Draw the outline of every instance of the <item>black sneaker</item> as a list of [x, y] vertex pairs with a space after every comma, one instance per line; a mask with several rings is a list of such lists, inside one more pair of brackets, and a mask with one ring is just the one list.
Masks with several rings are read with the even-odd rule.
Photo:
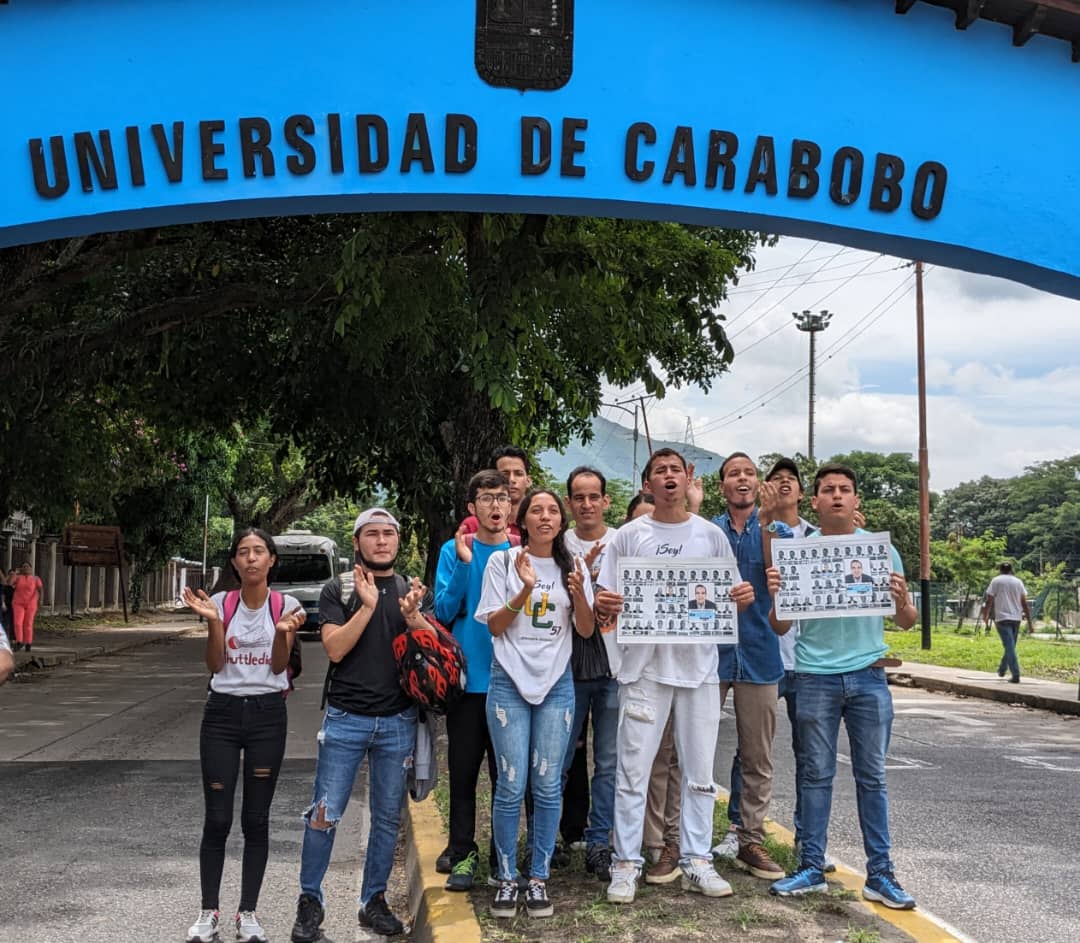
[[612, 855], [612, 849], [602, 845], [595, 845], [587, 848], [585, 859], [585, 868], [587, 872], [595, 875], [597, 879], [606, 883], [610, 881], [610, 874]]
[[450, 848], [446, 848], [436, 859], [435, 868], [437, 873], [448, 874], [452, 873], [452, 858]]
[[298, 901], [296, 918], [290, 937], [292, 943], [313, 943], [321, 938], [322, 934], [320, 927], [325, 917], [325, 912], [322, 905], [316, 897], [306, 894], [301, 894]]
[[490, 912], [493, 917], [500, 918], [512, 918], [516, 917], [519, 892], [517, 883], [513, 881], [500, 881], [492, 901]]
[[473, 888], [478, 867], [478, 855], [474, 850], [454, 865], [445, 886], [446, 890], [456, 892], [467, 892]]
[[393, 936], [405, 933], [403, 923], [390, 911], [383, 893], [378, 893], [371, 898], [366, 905], [359, 910], [358, 915], [359, 926], [384, 936]]
[[553, 905], [547, 894], [545, 882], [535, 879], [530, 879], [525, 894], [526, 909], [529, 916], [538, 918], [552, 916], [554, 911]]

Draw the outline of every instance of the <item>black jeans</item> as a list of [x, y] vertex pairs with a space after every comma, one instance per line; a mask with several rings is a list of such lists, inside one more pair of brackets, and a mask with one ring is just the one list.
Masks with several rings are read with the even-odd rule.
[[[486, 693], [467, 693], [446, 716], [450, 797], [449, 849], [452, 863], [456, 863], [478, 848], [475, 841], [477, 784], [480, 769], [486, 751], [493, 800], [498, 773], [495, 756], [486, 720]], [[493, 843], [489, 843], [489, 858], [494, 861]]]
[[200, 753], [205, 803], [205, 817], [200, 852], [202, 910], [218, 910], [221, 878], [224, 864], [226, 842], [232, 825], [235, 793], [243, 751], [243, 789], [241, 821], [244, 838], [240, 911], [255, 911], [267, 861], [269, 848], [269, 813], [285, 749], [287, 730], [287, 715], [284, 697], [279, 693], [250, 696], [235, 696], [211, 691], [207, 697], [200, 734]]

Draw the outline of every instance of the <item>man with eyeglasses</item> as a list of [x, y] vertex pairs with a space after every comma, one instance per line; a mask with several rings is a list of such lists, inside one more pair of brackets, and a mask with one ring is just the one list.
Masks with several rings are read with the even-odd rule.
[[[496, 450], [492, 458], [492, 467], [506, 477], [509, 490], [509, 513], [506, 530], [512, 537], [520, 539], [520, 531], [517, 524], [517, 513], [524, 495], [529, 491], [532, 485], [529, 469], [529, 461], [527, 453], [523, 449], [513, 446], [503, 446]], [[476, 514], [471, 513], [463, 520], [462, 525], [468, 540], [477, 532], [479, 525]]]
[[[485, 569], [491, 554], [512, 546], [507, 531], [512, 506], [508, 478], [496, 469], [485, 469], [472, 476], [468, 488], [468, 512], [477, 525], [473, 533], [463, 524], [441, 550], [436, 572], [434, 605], [436, 618], [445, 625], [450, 625], [464, 652], [467, 665], [465, 694], [446, 717], [450, 798], [449, 844], [436, 861], [437, 871], [450, 874], [445, 889], [464, 892], [473, 888], [477, 871], [479, 850], [475, 840], [476, 822], [476, 794], [479, 771], [486, 753], [493, 797], [498, 773], [496, 759], [486, 721], [486, 702], [492, 656], [492, 636], [486, 624], [473, 618], [479, 603]], [[489, 859], [492, 873], [496, 872], [494, 846], [489, 843]]]

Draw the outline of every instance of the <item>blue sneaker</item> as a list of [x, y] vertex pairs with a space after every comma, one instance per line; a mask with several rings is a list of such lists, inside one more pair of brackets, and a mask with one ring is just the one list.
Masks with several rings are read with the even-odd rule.
[[828, 891], [828, 887], [823, 871], [813, 867], [803, 867], [790, 876], [783, 878], [772, 883], [769, 889], [771, 894], [778, 896], [799, 896], [811, 893], [819, 893]]
[[863, 889], [863, 897], [868, 900], [879, 902], [892, 909], [905, 910], [915, 909], [916, 904], [915, 899], [901, 887], [891, 872], [886, 872], [869, 876]]

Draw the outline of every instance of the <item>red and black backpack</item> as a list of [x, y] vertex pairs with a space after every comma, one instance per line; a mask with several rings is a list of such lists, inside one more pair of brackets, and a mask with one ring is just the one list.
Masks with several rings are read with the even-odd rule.
[[399, 668], [399, 681], [404, 692], [429, 713], [444, 714], [453, 707], [464, 693], [466, 677], [464, 652], [452, 633], [426, 612], [424, 616], [430, 630], [408, 629], [393, 639], [393, 652]]

